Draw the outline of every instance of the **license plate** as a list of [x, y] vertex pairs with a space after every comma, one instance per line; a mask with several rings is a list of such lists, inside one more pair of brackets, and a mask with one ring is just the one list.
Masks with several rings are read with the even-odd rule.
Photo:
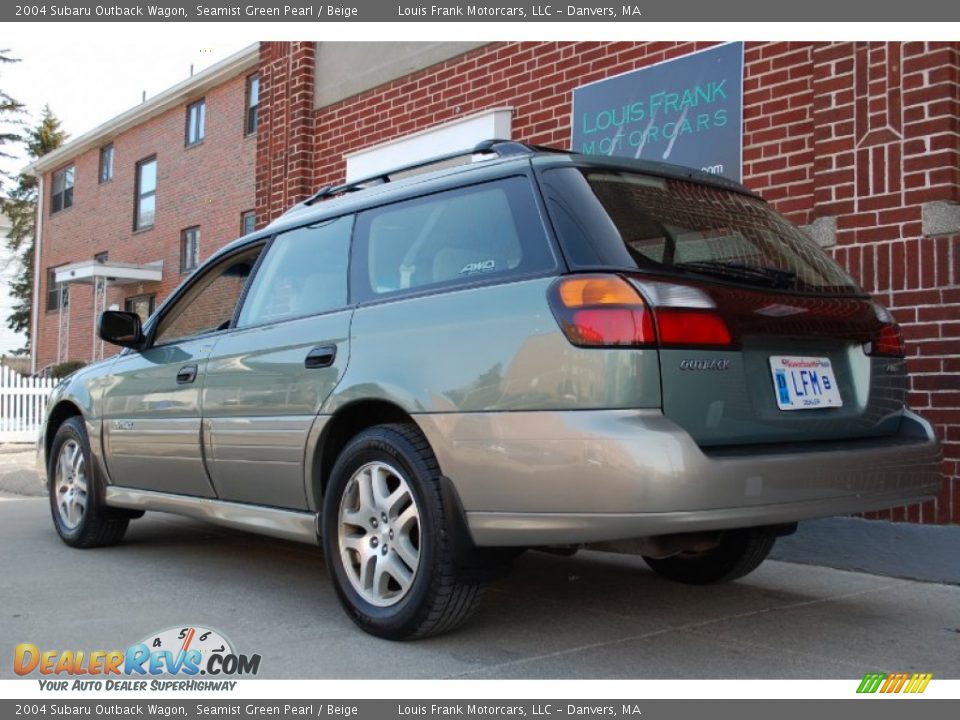
[[822, 409], [843, 406], [842, 400], [830, 360], [828, 358], [788, 356], [770, 356], [770, 364], [778, 407], [782, 410], [797, 410]]

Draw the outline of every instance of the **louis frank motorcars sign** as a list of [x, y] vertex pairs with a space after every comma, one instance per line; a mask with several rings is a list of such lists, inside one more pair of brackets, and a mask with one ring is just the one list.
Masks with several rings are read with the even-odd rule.
[[743, 42], [722, 45], [578, 87], [573, 92], [573, 150], [584, 153], [648, 159], [702, 169], [737, 181], [741, 181], [743, 69]]

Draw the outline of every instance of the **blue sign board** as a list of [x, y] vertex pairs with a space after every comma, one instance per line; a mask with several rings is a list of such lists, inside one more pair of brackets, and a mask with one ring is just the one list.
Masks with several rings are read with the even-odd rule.
[[645, 159], [693, 167], [741, 182], [742, 140], [743, 42], [726, 44], [581, 86], [573, 91], [573, 150], [584, 153]]

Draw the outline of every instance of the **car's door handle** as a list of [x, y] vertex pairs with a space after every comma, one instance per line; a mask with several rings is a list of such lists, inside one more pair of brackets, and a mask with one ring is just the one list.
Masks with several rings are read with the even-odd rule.
[[307, 369], [329, 367], [334, 363], [337, 349], [335, 345], [317, 346], [310, 350], [305, 359], [304, 364]]
[[177, 374], [176, 378], [177, 384], [190, 384], [196, 379], [198, 370], [197, 365], [187, 365], [180, 368]]

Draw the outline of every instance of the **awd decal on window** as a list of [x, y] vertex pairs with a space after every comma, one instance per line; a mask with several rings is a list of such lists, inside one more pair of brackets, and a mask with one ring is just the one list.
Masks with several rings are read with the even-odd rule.
[[465, 265], [459, 272], [460, 275], [467, 275], [488, 272], [495, 270], [496, 263], [492, 258], [487, 260], [472, 262]]

